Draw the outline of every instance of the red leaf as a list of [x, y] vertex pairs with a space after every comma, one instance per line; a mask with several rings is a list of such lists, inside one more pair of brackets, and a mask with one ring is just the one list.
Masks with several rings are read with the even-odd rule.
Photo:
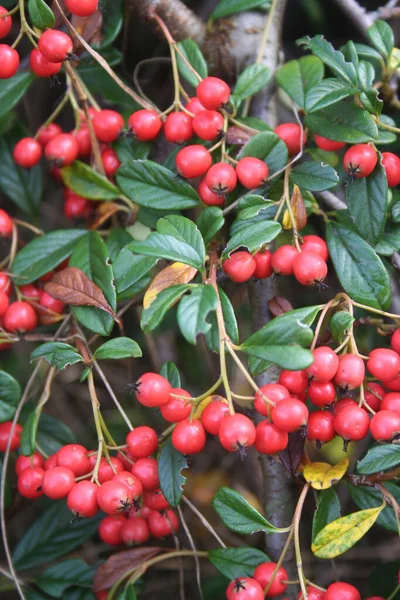
[[93, 589], [94, 592], [110, 588], [126, 573], [131, 571], [166, 549], [159, 547], [151, 547], [147, 546], [119, 552], [110, 556], [97, 570], [94, 578]]

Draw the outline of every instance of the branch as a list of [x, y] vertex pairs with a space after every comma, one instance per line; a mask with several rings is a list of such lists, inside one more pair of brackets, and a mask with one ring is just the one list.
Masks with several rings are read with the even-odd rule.
[[374, 23], [374, 19], [370, 12], [369, 14], [364, 7], [360, 6], [357, 0], [334, 0], [336, 3], [342, 10], [350, 19], [360, 32], [365, 36], [368, 28]]
[[347, 209], [346, 203], [334, 194], [328, 191], [323, 191], [315, 193], [315, 194], [324, 204], [332, 210], [342, 210]]

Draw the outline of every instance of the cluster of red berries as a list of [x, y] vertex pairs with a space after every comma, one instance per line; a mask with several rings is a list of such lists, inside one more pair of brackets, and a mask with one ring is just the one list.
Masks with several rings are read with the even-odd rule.
[[247, 282], [252, 276], [258, 279], [268, 278], [274, 273], [278, 275], [293, 275], [303, 285], [317, 285], [322, 283], [328, 273], [327, 261], [329, 257], [328, 247], [323, 239], [315, 235], [307, 235], [303, 239], [300, 253], [295, 246], [284, 244], [273, 253], [268, 250], [259, 251], [253, 255], [246, 251], [234, 252], [223, 264], [223, 269], [232, 281], [239, 283]]

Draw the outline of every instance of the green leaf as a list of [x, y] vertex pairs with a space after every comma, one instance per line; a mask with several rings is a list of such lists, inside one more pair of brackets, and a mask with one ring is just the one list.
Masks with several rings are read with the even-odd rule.
[[212, 13], [209, 19], [215, 20], [224, 17], [228, 16], [235, 13], [249, 10], [253, 8], [256, 8], [266, 4], [266, 0], [220, 0], [218, 4]]
[[59, 265], [70, 256], [79, 239], [87, 235], [87, 230], [82, 230], [74, 229], [72, 230], [57, 230], [36, 238], [20, 250], [15, 259], [12, 266], [12, 273], [16, 276], [14, 281], [16, 285], [22, 285], [30, 283], [37, 280], [43, 275], [49, 272]]
[[394, 203], [391, 208], [391, 214], [393, 221], [397, 224], [399, 224], [400, 222], [400, 201], [398, 201]]
[[[195, 41], [191, 39], [187, 39], [177, 43], [177, 45], [189, 63], [201, 77], [203, 80], [208, 74], [208, 67], [203, 55], [199, 47]], [[199, 82], [197, 78], [185, 63], [179, 54], [177, 54], [178, 69], [183, 78], [193, 87], [197, 87]]]
[[97, 360], [110, 359], [137, 358], [142, 356], [142, 352], [138, 344], [133, 340], [127, 337], [119, 337], [106, 342], [97, 349], [94, 354], [94, 358]]
[[75, 193], [81, 196], [89, 199], [98, 201], [100, 200], [104, 201], [116, 199], [121, 196], [121, 191], [109, 179], [98, 173], [88, 165], [76, 160], [73, 164], [63, 168], [61, 172], [64, 184]]
[[206, 245], [213, 239], [218, 232], [223, 226], [225, 222], [222, 210], [215, 206], [209, 206], [202, 211], [197, 221], [197, 227], [198, 227]]
[[[378, 133], [379, 135], [378, 139], [374, 141], [375, 145], [391, 144], [397, 141], [397, 135], [394, 133], [382, 127], [378, 126]], [[379, 121], [393, 127], [397, 126], [395, 121], [386, 115], [381, 115]]]
[[49, 456], [55, 453], [64, 445], [76, 443], [76, 437], [72, 431], [64, 422], [44, 413], [41, 416], [36, 434], [36, 440], [39, 447]]
[[189, 284], [181, 284], [172, 286], [160, 292], [148, 308], [142, 311], [141, 320], [141, 327], [146, 333], [154, 330], [162, 321], [165, 315], [168, 311], [192, 286]]
[[[85, 236], [80, 239], [76, 245], [70, 259], [69, 266], [81, 269], [103, 292], [108, 303], [115, 313], [117, 304], [116, 297], [116, 291], [113, 272], [108, 255], [108, 250], [106, 245], [99, 234], [95, 231], [91, 231]], [[91, 331], [100, 335], [109, 335], [114, 325], [113, 317], [104, 311], [93, 307], [80, 307], [72, 307], [72, 311], [77, 319], [87, 328]]]
[[376, 473], [394, 468], [400, 464], [400, 448], [395, 444], [385, 444], [372, 447], [367, 453], [357, 464], [357, 471], [362, 474], [365, 475]]
[[36, 434], [38, 427], [41, 414], [41, 410], [36, 409], [30, 413], [24, 424], [23, 430], [21, 435], [20, 448], [21, 454], [25, 456], [31, 456], [35, 450]]
[[55, 560], [59, 557], [65, 555], [80, 545], [94, 534], [102, 517], [100, 514], [94, 518], [77, 520], [71, 525], [71, 513], [63, 500], [52, 504], [33, 524], [18, 543], [14, 551], [13, 560], [15, 567], [20, 570], [32, 568], [44, 563]]
[[66, 343], [58, 342], [49, 342], [41, 345], [33, 351], [30, 358], [31, 362], [39, 358], [45, 358], [50, 365], [57, 368], [60, 371], [71, 365], [76, 364], [83, 361], [81, 354], [72, 346]]
[[128, 246], [136, 253], [174, 261], [179, 261], [194, 267], [202, 271], [204, 267], [205, 255], [205, 246], [200, 232], [194, 223], [190, 220], [184, 217], [172, 215], [168, 216], [159, 220], [157, 224], [157, 232], [150, 234], [148, 238], [144, 241], [135, 241]]
[[92, 42], [90, 43], [95, 47], [97, 46], [103, 49], [109, 46], [118, 36], [122, 28], [123, 20], [123, 4], [122, 0], [102, 0], [101, 8], [102, 12], [102, 26], [101, 31], [102, 33], [100, 45]]
[[332, 487], [318, 493], [318, 501], [316, 510], [314, 513], [312, 527], [312, 539], [313, 541], [318, 534], [327, 524], [340, 518], [341, 514], [341, 508], [338, 496], [334, 488]]
[[382, 20], [377, 20], [373, 25], [368, 28], [367, 33], [370, 40], [372, 44], [385, 59], [388, 59], [393, 49], [394, 45], [394, 35], [392, 30], [389, 24]]
[[[355, 504], [361, 509], [367, 509], [371, 507], [375, 507], [382, 503], [382, 495], [380, 491], [371, 487], [356, 486], [346, 483], [347, 488]], [[377, 520], [377, 524], [388, 530], [398, 533], [398, 528], [396, 518], [392, 507], [388, 505], [384, 509], [380, 514]], [[400, 503], [400, 488], [392, 482], [385, 482], [384, 486], [390, 494], [392, 494], [398, 503]]]
[[262, 563], [270, 562], [269, 557], [263, 552], [255, 548], [239, 547], [241, 548], [220, 548], [208, 551], [208, 558], [213, 565], [217, 569], [230, 580], [243, 577], [252, 577], [255, 569]]
[[28, 0], [28, 9], [29, 15], [33, 25], [38, 29], [41, 30], [49, 29], [53, 27], [55, 23], [55, 18], [53, 13], [49, 6], [45, 2], [44, 0]]
[[378, 244], [374, 248], [377, 253], [384, 256], [391, 256], [394, 251], [398, 251], [400, 248], [400, 227], [392, 223], [387, 223], [385, 229], [384, 233], [381, 239]]
[[[239, 344], [239, 332], [235, 312], [227, 294], [226, 294], [220, 286], [218, 289], [225, 326], [226, 331], [229, 338], [234, 344]], [[211, 324], [211, 328], [206, 335], [206, 339], [207, 345], [213, 352], [220, 352], [220, 346], [217, 320], [216, 313], [210, 313], [208, 320]]]
[[[378, 596], [383, 596], [385, 598], [389, 598], [392, 594], [398, 581], [398, 576], [399, 564], [398, 560], [391, 562], [379, 563], [375, 568], [369, 578], [370, 586], [370, 592]], [[399, 589], [393, 598], [390, 600], [400, 600], [400, 591]]]
[[336, 51], [330, 43], [321, 35], [317, 35], [312, 38], [307, 36], [297, 41], [297, 43], [312, 51], [314, 55], [321, 59], [334, 73], [345, 81], [357, 87], [357, 76], [355, 68], [353, 64], [345, 61], [343, 54], [339, 51]]
[[375, 60], [379, 60], [377, 61], [382, 62], [382, 59], [379, 53], [374, 49], [369, 46], [366, 45], [361, 43], [354, 43], [354, 46], [357, 52], [358, 56], [364, 59]]
[[130, 298], [144, 287], [143, 282], [150, 278], [151, 272], [158, 259], [135, 255], [132, 250], [133, 241], [121, 250], [113, 263], [113, 268], [118, 297], [119, 300]]
[[348, 331], [355, 320], [349, 312], [343, 311], [339, 311], [333, 315], [330, 321], [330, 330], [333, 337], [338, 344], [342, 342]]
[[210, 285], [201, 284], [190, 288], [190, 294], [183, 297], [178, 306], [177, 317], [179, 326], [183, 335], [188, 342], [195, 346], [197, 335], [201, 333], [206, 334], [210, 330], [211, 325], [207, 320], [209, 313], [216, 310], [218, 305], [218, 299], [215, 289]]
[[135, 591], [132, 585], [128, 585], [128, 587], [124, 588], [124, 589], [120, 595], [119, 595], [117, 600], [137, 600], [137, 595], [136, 597]]
[[238, 155], [238, 159], [249, 156], [258, 158], [264, 161], [268, 166], [270, 176], [284, 167], [288, 161], [288, 154], [286, 145], [282, 141], [274, 132], [262, 132], [252, 137], [248, 143], [243, 148]]
[[245, 247], [252, 253], [266, 243], [270, 242], [278, 236], [281, 230], [281, 226], [279, 222], [265, 220], [255, 223], [250, 223], [232, 236], [222, 254], [222, 258], [226, 258], [228, 256], [235, 250], [240, 247]]
[[[101, 95], [105, 102], [118, 105], [121, 111], [123, 109], [130, 112], [137, 110], [141, 108], [119, 85], [97, 62], [91, 60], [89, 64], [79, 68], [79, 73], [92, 94], [97, 94]], [[124, 80], [124, 82], [129, 88], [129, 81]], [[112, 0], [107, 0], [111, 2]]]
[[391, 287], [387, 272], [381, 260], [371, 247], [360, 237], [350, 229], [343, 225], [336, 223], [329, 223], [327, 227], [327, 241], [331, 258], [341, 284], [345, 290], [355, 301], [377, 309], [386, 310], [390, 304], [391, 298]]
[[322, 61], [317, 56], [305, 56], [297, 60], [293, 60], [288, 62], [278, 69], [275, 76], [278, 84], [294, 101], [300, 108], [305, 108], [305, 99], [307, 91], [316, 85], [323, 78], [324, 68]]
[[95, 571], [95, 567], [91, 567], [80, 559], [70, 559], [51, 566], [41, 573], [35, 581], [35, 583], [41, 590], [55, 598], [62, 598], [65, 590], [71, 586], [78, 586], [87, 588], [91, 588]]
[[255, 194], [250, 194], [243, 197], [239, 202], [237, 220], [247, 220], [259, 215], [261, 211], [268, 209], [276, 204], [270, 200], [266, 200], [263, 196]]
[[33, 74], [29, 72], [17, 72], [12, 78], [0, 80], [0, 117], [6, 114], [14, 108], [24, 96], [35, 78]]
[[355, 227], [360, 235], [368, 242], [372, 245], [376, 244], [382, 236], [386, 221], [386, 217], [388, 197], [388, 189], [386, 176], [384, 168], [379, 161], [373, 172], [370, 176], [357, 179], [349, 182], [345, 189], [345, 196], [349, 211]]
[[311, 366], [313, 362], [313, 357], [312, 352], [297, 345], [291, 345], [275, 344], [277, 345], [261, 346], [240, 347], [242, 351], [250, 355], [267, 362], [275, 364], [283, 369], [292, 370], [302, 370]]
[[118, 157], [122, 164], [132, 160], [143, 159], [141, 160], [147, 159], [150, 152], [151, 146], [151, 142], [145, 142], [139, 141], [131, 137], [128, 136], [119, 138], [114, 145], [114, 149], [117, 153]]
[[107, 245], [110, 258], [113, 263], [114, 263], [125, 246], [134, 240], [127, 230], [122, 227], [116, 227], [111, 230], [106, 240]]
[[158, 164], [149, 160], [135, 160], [121, 166], [117, 173], [117, 181], [126, 196], [141, 206], [165, 210], [175, 209], [179, 210], [191, 208], [195, 206], [199, 203], [199, 198], [197, 192], [187, 182], [176, 176], [173, 172]]
[[186, 481], [186, 477], [181, 474], [181, 470], [188, 468], [187, 458], [175, 449], [170, 438], [163, 444], [158, 460], [158, 470], [160, 485], [162, 491], [165, 497], [171, 506], [175, 507], [179, 505], [183, 492], [183, 487]]
[[160, 374], [167, 379], [173, 388], [181, 388], [181, 382], [179, 370], [175, 364], [171, 361], [166, 361], [162, 366], [160, 370]]
[[252, 96], [261, 90], [268, 82], [270, 78], [270, 69], [263, 65], [255, 63], [247, 66], [243, 72], [239, 76], [233, 92], [234, 97], [238, 103], [245, 99]]
[[311, 161], [307, 161], [296, 166], [291, 173], [291, 181], [303, 189], [314, 191], [322, 191], [336, 186], [339, 182], [339, 178], [335, 170], [330, 166], [322, 163]]
[[313, 87], [308, 90], [305, 100], [305, 108], [308, 113], [312, 113], [328, 107], [350, 96], [358, 93], [358, 89], [355, 87], [335, 78], [327, 78], [318, 83]]
[[353, 144], [371, 141], [378, 137], [378, 130], [375, 122], [370, 114], [362, 108], [354, 104], [345, 102], [341, 102], [323, 109], [315, 113], [306, 115], [304, 122], [305, 126], [312, 130], [316, 134], [321, 135], [335, 141], [341, 141]]
[[16, 379], [6, 372], [0, 369], [0, 423], [12, 420], [15, 414], [18, 402], [21, 396], [21, 389], [20, 385]]
[[269, 533], [273, 533], [277, 532], [277, 528], [270, 523], [255, 509], [247, 502], [243, 496], [234, 490], [227, 487], [220, 487], [214, 496], [212, 502], [213, 507], [220, 517], [226, 527], [235, 532], [247, 535], [257, 532], [262, 531]]

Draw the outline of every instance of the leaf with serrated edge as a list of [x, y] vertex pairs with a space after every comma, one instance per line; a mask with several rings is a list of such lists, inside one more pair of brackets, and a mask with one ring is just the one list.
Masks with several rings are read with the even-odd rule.
[[59, 370], [62, 370], [66, 367], [83, 361], [81, 354], [72, 346], [68, 344], [60, 342], [49, 342], [41, 345], [33, 351], [30, 358], [31, 362], [39, 358], [45, 358], [51, 366], [55, 367]]
[[194, 278], [197, 273], [197, 269], [195, 268], [180, 262], [175, 262], [158, 273], [147, 290], [143, 300], [143, 308], [147, 309], [156, 298], [159, 293], [165, 289], [174, 285], [189, 283]]
[[327, 489], [342, 479], [347, 471], [349, 464], [349, 460], [347, 457], [332, 467], [330, 464], [321, 462], [314, 462], [309, 464], [304, 467], [304, 478], [314, 489], [321, 490]]

